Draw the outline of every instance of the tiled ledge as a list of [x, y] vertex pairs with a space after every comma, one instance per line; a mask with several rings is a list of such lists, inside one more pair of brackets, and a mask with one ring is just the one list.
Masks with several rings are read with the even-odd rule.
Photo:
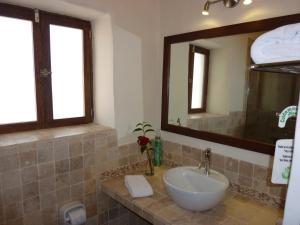
[[44, 140], [63, 138], [71, 136], [82, 135], [92, 133], [113, 131], [113, 129], [105, 126], [94, 124], [87, 124], [85, 125], [71, 126], [55, 128], [47, 129], [36, 130], [30, 131], [5, 134], [0, 135], [0, 149], [1, 151], [1, 147], [6, 147], [14, 145], [23, 144], [40, 141], [46, 141]]
[[152, 177], [146, 177], [154, 190], [154, 195], [150, 197], [133, 199], [128, 192], [124, 184], [124, 176], [122, 176], [102, 182], [101, 186], [102, 192], [108, 195], [130, 210], [134, 212], [146, 220], [155, 225], [194, 225], [198, 224], [213, 225], [257, 225], [261, 224], [266, 225], [274, 225], [278, 218], [282, 217], [282, 210], [265, 206], [257, 202], [242, 197], [229, 191], [224, 201], [212, 210], [204, 212], [193, 212], [185, 210], [179, 207], [171, 200], [167, 194], [163, 184], [162, 177], [163, 172], [166, 170], [166, 166], [161, 168], [156, 168], [156, 174]]

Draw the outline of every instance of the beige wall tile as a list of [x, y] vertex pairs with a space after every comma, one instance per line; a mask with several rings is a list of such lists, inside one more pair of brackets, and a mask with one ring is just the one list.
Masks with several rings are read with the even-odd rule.
[[23, 195], [23, 199], [26, 199], [35, 197], [39, 195], [39, 191], [38, 184], [37, 182], [32, 182], [34, 183], [28, 183], [30, 184], [23, 185], [22, 190]]
[[182, 148], [180, 144], [175, 143], [167, 141], [164, 141], [163, 144], [164, 147], [164, 151], [179, 155], [182, 155]]
[[88, 154], [84, 155], [83, 160], [83, 164], [85, 168], [87, 167], [94, 166], [95, 164], [95, 153], [90, 153], [92, 154]]
[[183, 157], [187, 157], [190, 158], [191, 156], [191, 150], [192, 148], [188, 146], [183, 145], [182, 148]]
[[77, 183], [79, 184], [72, 185], [71, 188], [71, 198], [79, 197], [83, 196], [84, 190], [84, 184], [82, 183]]
[[20, 186], [21, 184], [21, 177], [20, 170], [16, 170], [12, 171], [4, 172], [2, 175], [2, 186], [3, 188], [7, 188], [15, 186]]
[[4, 216], [5, 220], [12, 220], [17, 218], [22, 217], [23, 207], [22, 209], [22, 204], [19, 202], [16, 203], [7, 205], [4, 208]]
[[11, 188], [5, 189], [3, 189], [3, 201], [4, 205], [7, 205], [18, 202], [22, 200], [22, 191], [20, 186]]
[[41, 148], [43, 149], [38, 149], [37, 153], [38, 155], [38, 163], [40, 163], [49, 162], [54, 160], [54, 154], [52, 144], [51, 147]]
[[10, 145], [8, 146], [0, 146], [0, 157], [6, 156], [9, 155], [13, 155], [18, 153], [18, 150], [16, 145]]
[[31, 213], [24, 216], [24, 225], [41, 225], [42, 223], [42, 219], [41, 212], [39, 211], [35, 211]]
[[38, 165], [38, 173], [39, 179], [43, 179], [45, 178], [54, 176], [55, 173], [54, 162], [47, 162], [49, 163], [45, 163]]
[[38, 170], [36, 166], [31, 166], [33, 167], [27, 167], [22, 169], [21, 172], [22, 184], [32, 183], [33, 182], [37, 180], [38, 178]]
[[83, 181], [84, 179], [84, 170], [82, 169], [78, 169], [80, 170], [71, 171], [70, 174], [70, 183], [73, 184], [79, 183]]
[[107, 147], [107, 137], [106, 135], [101, 133], [102, 134], [96, 134], [95, 137], [95, 149], [96, 151], [100, 151], [105, 148]]
[[11, 154], [13, 155], [8, 155], [1, 157], [0, 158], [0, 172], [8, 171], [10, 170], [14, 170], [19, 168], [19, 159], [18, 154]]
[[239, 177], [238, 173], [233, 172], [225, 170], [224, 173], [224, 175], [228, 178], [230, 182], [234, 184], [238, 184], [239, 182]]
[[57, 225], [58, 223], [57, 224], [58, 217], [58, 213], [57, 213], [58, 211], [56, 207], [54, 207], [52, 208], [43, 209], [41, 212], [42, 214], [42, 219], [43, 225], [48, 225], [52, 224], [53, 225]]
[[41, 209], [45, 209], [52, 208], [56, 207], [57, 201], [57, 199], [56, 192], [50, 192], [46, 194], [40, 196], [40, 201]]
[[29, 199], [27, 199], [23, 202], [24, 214], [27, 214], [31, 212], [36, 211], [40, 209], [40, 200], [39, 196]]
[[70, 163], [69, 159], [65, 159], [67, 160], [56, 161], [55, 164], [55, 173], [57, 174], [61, 174], [66, 173], [70, 171]]
[[69, 173], [64, 173], [66, 174], [61, 174], [56, 176], [56, 189], [58, 189], [65, 188], [70, 186], [70, 177]]
[[56, 181], [55, 177], [51, 177], [47, 178], [39, 180], [39, 192], [40, 194], [44, 194], [55, 190], [56, 182]]
[[33, 150], [36, 150], [37, 145], [37, 141], [24, 142], [23, 144], [20, 140], [20, 144], [17, 145], [17, 149], [19, 153], [24, 152], [29, 152]]
[[81, 138], [78, 138], [70, 140], [69, 146], [69, 150], [70, 158], [78, 156], [81, 156], [83, 153], [83, 148], [82, 143], [80, 139]]
[[226, 157], [225, 160], [225, 169], [232, 172], [238, 173], [239, 165], [239, 161], [235, 159], [228, 157]]
[[252, 163], [249, 163], [244, 161], [240, 161], [239, 164], [239, 174], [243, 176], [249, 177], [253, 177], [253, 173], [254, 167]]
[[83, 142], [83, 153], [85, 154], [89, 154], [94, 152], [95, 150], [95, 139], [84, 139]]
[[247, 186], [245, 187], [251, 188], [252, 186], [252, 178], [245, 176], [239, 175], [239, 180], [238, 180], [240, 185]]
[[54, 151], [54, 155], [55, 161], [59, 161], [61, 160], [68, 159], [69, 157], [69, 145], [67, 141], [68, 140], [63, 139], [61, 140], [55, 141], [53, 145]]
[[258, 180], [266, 180], [268, 177], [268, 168], [257, 165], [255, 165], [254, 168], [254, 178]]
[[191, 155], [192, 159], [196, 160], [200, 162], [202, 159], [202, 155], [203, 151], [199, 149], [193, 148], [191, 150]]
[[62, 189], [56, 190], [56, 194], [57, 202], [60, 203], [65, 202], [69, 200], [70, 200], [70, 188], [64, 188]]
[[118, 147], [118, 151], [120, 152], [121, 157], [127, 157], [129, 154], [129, 146], [127, 145], [123, 145]]
[[29, 150], [31, 151], [21, 152], [19, 153], [20, 159], [20, 164], [21, 168], [32, 166], [36, 164], [37, 162], [37, 151], [35, 150]]
[[90, 179], [92, 180], [87, 180], [85, 183], [84, 190], [86, 194], [91, 193], [97, 192], [96, 191], [96, 180], [94, 179]]
[[79, 156], [77, 157], [71, 158], [70, 161], [70, 171], [76, 170], [78, 169], [82, 169], [83, 167], [83, 156]]
[[108, 148], [112, 147], [117, 146], [117, 137], [114, 133], [113, 135], [108, 135], [107, 138], [107, 146]]
[[7, 220], [5, 223], [5, 225], [23, 225], [23, 217], [19, 218], [10, 220]]
[[212, 153], [211, 160], [212, 167], [216, 169], [224, 169], [225, 167], [225, 157], [223, 155], [215, 154], [217, 153]]
[[[0, 224], [3, 224], [5, 220], [4, 217], [4, 210], [2, 205], [0, 208]], [[0, 149], [0, 151], [1, 151], [1, 150]]]
[[260, 192], [267, 193], [268, 193], [269, 188], [266, 181], [265, 180], [261, 180], [253, 179], [253, 186], [255, 189], [256, 190]]
[[135, 155], [140, 153], [140, 149], [139, 145], [135, 142], [134, 143], [128, 144], [128, 147], [129, 155]]
[[95, 163], [97, 164], [102, 163], [102, 162], [107, 160], [106, 153], [106, 151], [102, 150], [104, 151], [97, 151], [95, 154], [95, 161], [96, 161]]
[[89, 180], [95, 178], [96, 174], [96, 168], [95, 166], [91, 166], [91, 167], [84, 168], [84, 180]]

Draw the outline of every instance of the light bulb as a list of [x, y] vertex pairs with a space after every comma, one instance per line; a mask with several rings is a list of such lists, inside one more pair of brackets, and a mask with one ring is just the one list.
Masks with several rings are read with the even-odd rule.
[[209, 11], [203, 10], [202, 13], [202, 15], [207, 16], [209, 15]]
[[244, 0], [243, 3], [245, 5], [249, 5], [254, 1], [250, 0]]

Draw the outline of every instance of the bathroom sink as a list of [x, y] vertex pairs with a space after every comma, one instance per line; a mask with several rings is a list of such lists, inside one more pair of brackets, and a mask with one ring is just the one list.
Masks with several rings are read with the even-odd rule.
[[218, 172], [214, 170], [210, 170], [210, 175], [206, 176], [203, 168], [199, 169], [198, 167], [177, 167], [167, 170], [164, 175], [163, 180], [165, 185], [168, 193], [173, 200], [180, 206], [185, 209], [195, 211], [202, 211], [210, 209], [217, 205], [224, 197], [227, 189], [229, 185], [229, 181], [225, 176]]

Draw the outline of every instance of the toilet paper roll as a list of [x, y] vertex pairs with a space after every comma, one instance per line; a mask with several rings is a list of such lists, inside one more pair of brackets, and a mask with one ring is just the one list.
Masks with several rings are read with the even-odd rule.
[[81, 225], [85, 223], [86, 221], [86, 212], [84, 208], [78, 208], [73, 210], [68, 214], [70, 225]]

